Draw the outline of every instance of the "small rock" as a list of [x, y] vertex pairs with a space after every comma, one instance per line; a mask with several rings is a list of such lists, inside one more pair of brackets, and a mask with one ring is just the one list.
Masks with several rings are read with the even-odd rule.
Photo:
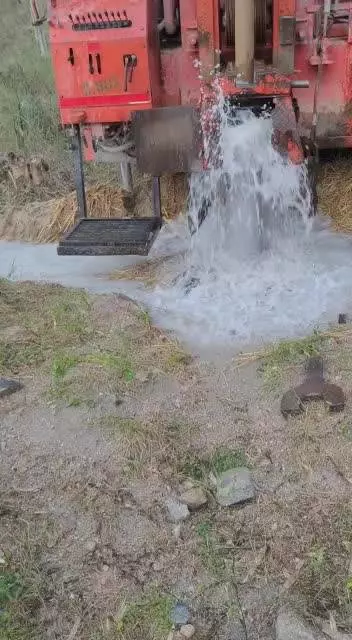
[[189, 621], [190, 617], [190, 612], [188, 608], [185, 604], [181, 603], [177, 603], [173, 608], [171, 612], [170, 618], [172, 623], [176, 625], [182, 626], [186, 625]]
[[109, 572], [110, 568], [108, 565], [104, 564], [102, 567], [103, 572], [107, 572], [105, 573]]
[[283, 395], [281, 402], [281, 411], [282, 415], [286, 418], [290, 416], [296, 416], [300, 415], [303, 409], [303, 405], [300, 398], [297, 394], [293, 388]]
[[17, 381], [3, 378], [0, 378], [0, 398], [13, 394], [19, 391], [23, 388], [23, 385]]
[[195, 633], [195, 628], [194, 626], [190, 624], [186, 624], [186, 625], [181, 626], [180, 631], [181, 636], [182, 636], [185, 638], [189, 639], [193, 637]]
[[276, 640], [324, 640], [325, 636], [313, 627], [296, 613], [292, 610], [284, 607], [279, 613], [276, 623]]
[[177, 523], [185, 520], [189, 517], [190, 513], [187, 505], [183, 504], [176, 499], [172, 498], [168, 498], [165, 502], [169, 515], [171, 521]]
[[157, 561], [152, 564], [152, 567], [155, 572], [159, 572], [162, 571], [163, 567], [163, 564], [160, 562]]
[[194, 487], [189, 489], [181, 494], [180, 501], [188, 507], [191, 511], [195, 511], [206, 505], [208, 500], [206, 495], [202, 488], [198, 487]]
[[1, 549], [0, 552], [0, 566], [2, 566], [6, 565], [6, 559], [5, 554]]
[[241, 468], [233, 469], [224, 472], [217, 477], [217, 502], [222, 506], [230, 506], [246, 502], [255, 498], [255, 490], [251, 475], [248, 469], [242, 466]]
[[336, 385], [329, 383], [325, 383], [323, 393], [323, 398], [325, 403], [328, 407], [330, 412], [339, 412], [344, 410], [345, 404], [345, 397], [344, 393], [340, 387]]

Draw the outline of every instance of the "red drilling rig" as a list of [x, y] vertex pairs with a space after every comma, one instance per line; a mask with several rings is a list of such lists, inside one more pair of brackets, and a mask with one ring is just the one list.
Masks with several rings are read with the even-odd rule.
[[[280, 146], [284, 145], [293, 161], [299, 161], [319, 147], [352, 147], [352, 112], [351, 108], [352, 72], [352, 0], [190, 0], [49, 0], [49, 24], [51, 48], [61, 120], [72, 138], [80, 220], [75, 227], [60, 243], [58, 251], [61, 255], [75, 254], [84, 255], [147, 254], [162, 223], [160, 200], [160, 176], [166, 173], [189, 173], [205, 169], [201, 165], [202, 138], [199, 123], [199, 111], [202, 99], [210, 94], [214, 69], [230, 109], [250, 108], [256, 112], [269, 108], [273, 114], [274, 138]], [[88, 219], [84, 184], [83, 157], [87, 160], [118, 163], [120, 167], [123, 187], [127, 191], [133, 191], [132, 167], [135, 162], [139, 170], [153, 176], [153, 218]], [[285, 119], [275, 117], [283, 108], [286, 114]]]

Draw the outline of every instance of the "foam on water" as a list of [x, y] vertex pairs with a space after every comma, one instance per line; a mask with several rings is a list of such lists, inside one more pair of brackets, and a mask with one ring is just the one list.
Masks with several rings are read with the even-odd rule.
[[201, 345], [256, 344], [269, 339], [302, 335], [317, 326], [336, 319], [338, 312], [347, 311], [352, 307], [352, 242], [349, 238], [333, 233], [322, 219], [308, 217], [311, 205], [305, 166], [295, 166], [272, 147], [272, 122], [270, 118], [257, 118], [248, 112], [237, 117], [236, 125], [229, 119], [221, 100], [210, 115], [217, 124], [217, 145], [214, 153], [213, 139], [207, 141], [209, 169], [206, 174], [192, 175], [190, 215], [196, 225], [199, 210], [206, 199], [211, 203], [206, 220], [190, 241], [186, 265], [170, 287], [157, 287], [152, 301], [163, 325], [175, 331], [190, 343]]

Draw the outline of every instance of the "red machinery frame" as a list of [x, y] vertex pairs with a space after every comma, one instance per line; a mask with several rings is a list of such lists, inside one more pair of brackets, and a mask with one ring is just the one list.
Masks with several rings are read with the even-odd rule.
[[[223, 0], [49, 0], [49, 27], [55, 78], [62, 125], [70, 129], [73, 140], [80, 217], [86, 218], [87, 213], [85, 197], [82, 152], [87, 160], [102, 159], [107, 152], [114, 162], [120, 162], [127, 172], [126, 183], [130, 189], [131, 170], [128, 158], [122, 157], [126, 146], [132, 147], [140, 169], [153, 175], [153, 203], [158, 228], [161, 223], [159, 176], [164, 172], [187, 172], [204, 168], [199, 161], [201, 144], [198, 135], [193, 135], [199, 124], [194, 117], [203, 101], [212, 100], [214, 73], [228, 101], [236, 105], [269, 104], [273, 109], [273, 124], [276, 143], [297, 163], [311, 154], [315, 147], [352, 147], [352, 0], [327, 3], [319, 0], [248, 0], [248, 4], [235, 0], [229, 11], [236, 10], [235, 25], [224, 17]], [[236, 17], [240, 15], [247, 27], [248, 42], [240, 43], [242, 32]], [[257, 35], [258, 24], [260, 37], [256, 39], [253, 54], [253, 29]], [[107, 252], [104, 239], [99, 251]], [[250, 53], [248, 66], [246, 61], [247, 45]], [[245, 62], [239, 63], [239, 51]], [[104, 141], [113, 142], [109, 149]], [[178, 23], [175, 6], [179, 9]], [[143, 252], [148, 243], [139, 248]]]

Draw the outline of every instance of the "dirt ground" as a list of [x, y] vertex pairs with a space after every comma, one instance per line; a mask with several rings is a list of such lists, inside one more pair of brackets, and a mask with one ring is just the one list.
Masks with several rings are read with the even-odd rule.
[[[55, 639], [110, 640], [166, 640], [171, 629], [170, 610], [179, 600], [188, 606], [198, 640], [268, 640], [274, 637], [274, 621], [280, 604], [288, 602], [319, 624], [332, 618], [340, 631], [352, 631], [352, 586], [351, 419], [352, 365], [349, 328], [332, 338], [307, 340], [267, 350], [264, 360], [250, 359], [242, 366], [234, 359], [215, 364], [190, 357], [178, 343], [152, 326], [147, 312], [129, 300], [115, 296], [92, 297], [60, 287], [0, 282], [0, 374], [21, 381], [24, 390], [0, 400], [0, 636], [1, 640]], [[324, 355], [329, 379], [342, 385], [348, 400], [344, 413], [332, 415], [320, 404], [310, 406], [302, 417], [284, 420], [279, 411], [281, 392], [302, 377], [301, 358], [319, 349]], [[246, 465], [251, 471], [256, 485], [256, 500], [237, 508], [220, 508], [214, 497], [213, 476], [229, 468]], [[178, 495], [185, 480], [205, 488], [209, 503], [179, 525], [170, 522], [165, 500]]]

